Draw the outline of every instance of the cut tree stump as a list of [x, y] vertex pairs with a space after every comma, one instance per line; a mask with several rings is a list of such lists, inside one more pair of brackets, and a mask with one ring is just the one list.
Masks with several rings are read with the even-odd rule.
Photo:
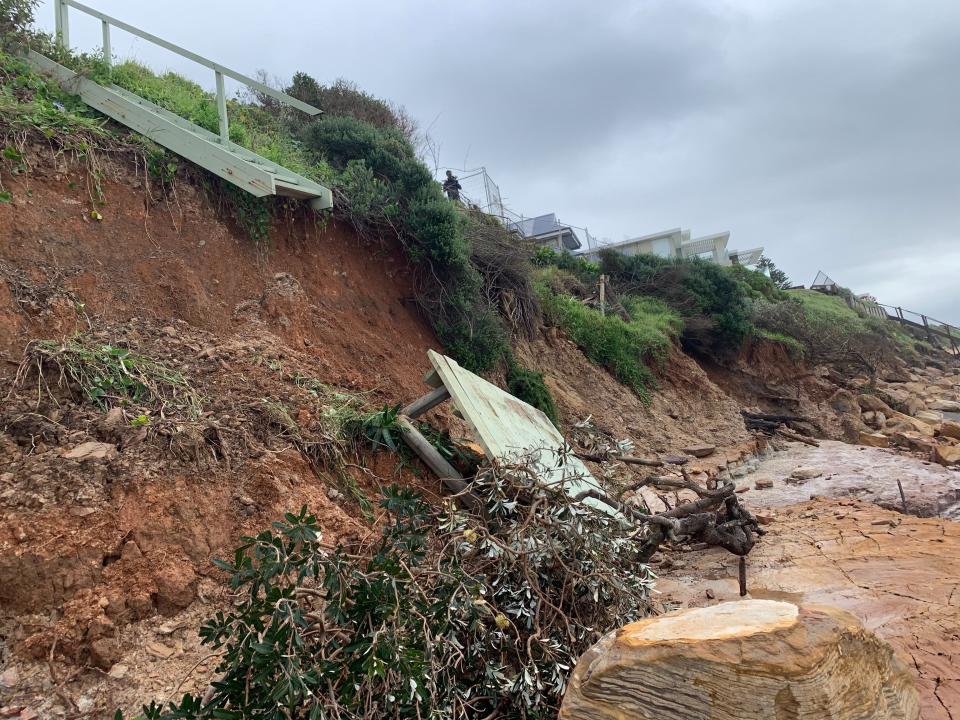
[[571, 677], [559, 716], [560, 720], [822, 720], [828, 717], [834, 720], [916, 720], [919, 716], [919, 701], [911, 673], [894, 655], [892, 649], [843, 611], [825, 607], [807, 608], [784, 602], [765, 600], [745, 600], [680, 611], [636, 622], [607, 635], [581, 657]]

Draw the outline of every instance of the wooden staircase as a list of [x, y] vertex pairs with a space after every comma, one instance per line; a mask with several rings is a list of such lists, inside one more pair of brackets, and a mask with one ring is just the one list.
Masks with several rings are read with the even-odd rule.
[[27, 60], [43, 73], [53, 77], [66, 91], [79, 96], [84, 103], [188, 160], [258, 197], [276, 195], [304, 199], [315, 211], [333, 207], [332, 193], [330, 189], [277, 164], [229, 140], [223, 84], [224, 75], [238, 80], [285, 103], [311, 114], [318, 114], [320, 110], [256, 81], [72, 0], [55, 0], [58, 39], [63, 47], [69, 46], [67, 8], [71, 6], [100, 19], [104, 29], [103, 57], [110, 62], [109, 27], [114, 25], [214, 69], [216, 75], [218, 111], [220, 115], [220, 135], [213, 133], [116, 85], [101, 85], [32, 50], [27, 51]]

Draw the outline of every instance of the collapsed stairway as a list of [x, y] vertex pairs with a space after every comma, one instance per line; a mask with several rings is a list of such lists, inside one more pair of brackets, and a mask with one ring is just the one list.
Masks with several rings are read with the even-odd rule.
[[216, 73], [218, 112], [220, 116], [220, 135], [211, 132], [117, 85], [102, 85], [33, 50], [27, 51], [26, 57], [38, 70], [55, 78], [66, 91], [79, 96], [84, 103], [188, 160], [257, 197], [276, 195], [306, 200], [315, 211], [331, 208], [333, 203], [330, 189], [277, 164], [229, 140], [223, 79], [226, 75], [311, 115], [320, 114], [320, 110], [245, 76], [72, 0], [56, 0], [57, 33], [61, 46], [68, 47], [67, 7], [71, 6], [101, 20], [104, 30], [104, 59], [110, 61], [109, 27], [115, 26], [213, 69]]

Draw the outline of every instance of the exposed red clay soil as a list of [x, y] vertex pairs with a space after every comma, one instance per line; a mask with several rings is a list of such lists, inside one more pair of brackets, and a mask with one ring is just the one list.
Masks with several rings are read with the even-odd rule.
[[841, 417], [829, 406], [828, 399], [837, 391], [837, 386], [790, 356], [784, 347], [778, 343], [755, 339], [750, 341], [731, 365], [721, 365], [701, 359], [700, 364], [710, 379], [743, 407], [754, 408], [767, 413], [803, 416], [811, 421], [811, 426], [806, 430], [815, 436], [843, 439], [845, 433]]
[[658, 373], [659, 388], [653, 392], [650, 406], [645, 405], [636, 394], [610, 378], [609, 373], [588, 360], [573, 343], [561, 333], [550, 331], [533, 342], [521, 345], [517, 352], [528, 365], [546, 373], [548, 387], [561, 408], [563, 422], [569, 426], [590, 417], [598, 429], [617, 440], [632, 439], [640, 452], [679, 454], [686, 445], [707, 443], [721, 448], [741, 445], [752, 440], [739, 413], [739, 405], [718, 387], [691, 358], [676, 350], [672, 352]]
[[104, 220], [91, 220], [85, 172], [60, 160], [56, 166], [41, 162], [30, 174], [5, 179], [15, 200], [0, 207], [0, 268], [7, 277], [19, 270], [41, 293], [41, 298], [23, 298], [26, 314], [18, 313], [9, 283], [0, 283], [0, 351], [16, 362], [25, 339], [70, 334], [85, 325], [75, 306], [61, 298], [49, 306], [41, 290], [61, 285], [96, 323], [147, 317], [163, 320], [180, 319], [195, 327], [227, 335], [243, 324], [259, 321], [293, 348], [310, 347], [313, 355], [328, 366], [327, 382], [381, 388], [397, 399], [419, 392], [419, 378], [428, 366], [423, 349], [440, 346], [412, 301], [410, 275], [399, 247], [362, 247], [354, 234], [332, 223], [325, 225], [300, 217], [294, 224], [275, 223], [270, 244], [262, 251], [239, 229], [219, 220], [209, 201], [190, 184], [180, 183], [170, 201], [149, 202], [140, 178], [121, 165], [108, 164], [102, 185], [107, 204], [97, 208]]

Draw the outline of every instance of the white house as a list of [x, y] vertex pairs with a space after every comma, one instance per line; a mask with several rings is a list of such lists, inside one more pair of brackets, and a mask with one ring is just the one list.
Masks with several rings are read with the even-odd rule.
[[584, 256], [594, 260], [599, 259], [599, 250], [604, 249], [614, 250], [625, 255], [652, 254], [667, 258], [672, 257], [692, 258], [697, 257], [723, 265], [737, 264], [752, 265], [758, 261], [764, 248], [757, 248], [746, 251], [727, 250], [730, 233], [728, 231], [692, 238], [690, 231], [678, 227], [664, 231], [605, 245], [599, 248], [582, 252]]

